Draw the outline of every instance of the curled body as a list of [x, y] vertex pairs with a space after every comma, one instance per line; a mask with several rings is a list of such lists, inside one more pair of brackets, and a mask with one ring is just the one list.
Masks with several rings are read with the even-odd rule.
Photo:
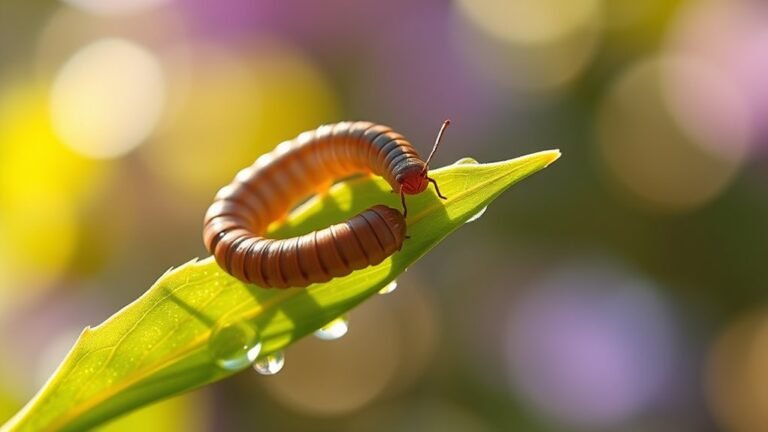
[[[408, 140], [388, 127], [368, 122], [342, 122], [323, 126], [280, 144], [271, 152], [260, 157], [250, 166], [240, 171], [231, 183], [220, 189], [205, 216], [203, 235], [205, 245], [222, 268], [242, 281], [265, 287], [303, 287], [349, 274], [353, 271], [379, 263], [402, 247], [406, 232], [404, 195], [423, 192], [430, 182], [438, 186], [427, 174], [429, 163], [423, 161]], [[383, 177], [402, 198], [404, 210], [402, 214], [397, 210], [383, 205], [374, 206], [341, 223], [301, 236], [284, 239], [272, 239], [264, 237], [270, 223], [284, 217], [296, 204], [310, 195], [327, 189], [334, 181], [358, 173], [371, 173]]]

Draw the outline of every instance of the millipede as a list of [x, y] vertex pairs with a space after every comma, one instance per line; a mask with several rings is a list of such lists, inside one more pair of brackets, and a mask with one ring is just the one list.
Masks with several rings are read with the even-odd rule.
[[[423, 161], [407, 138], [388, 127], [370, 122], [343, 122], [321, 126], [314, 130], [301, 133], [294, 139], [282, 142], [271, 152], [260, 156], [252, 165], [241, 170], [230, 183], [219, 190], [204, 217], [203, 243], [222, 269], [242, 281], [265, 287], [305, 287], [311, 284], [323, 282], [381, 262], [401, 248], [406, 237], [406, 221], [407, 211], [405, 195], [422, 193], [432, 183], [438, 196], [444, 199], [435, 180], [428, 175], [429, 164], [450, 121], [446, 120], [441, 127], [427, 160]], [[333, 182], [355, 174], [373, 174], [383, 177], [400, 196], [403, 211], [382, 205], [376, 205], [340, 223], [296, 237], [281, 239], [266, 238], [265, 234], [270, 223], [282, 219], [298, 203], [312, 194], [327, 190]]]

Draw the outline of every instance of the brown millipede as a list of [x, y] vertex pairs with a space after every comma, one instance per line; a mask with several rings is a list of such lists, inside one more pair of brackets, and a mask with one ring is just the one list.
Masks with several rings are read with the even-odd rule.
[[[423, 192], [431, 181], [440, 199], [444, 199], [435, 180], [428, 176], [429, 163], [439, 144], [444, 131], [450, 122], [446, 120], [442, 126], [427, 161], [422, 161], [409, 141], [389, 127], [368, 122], [343, 122], [321, 126], [280, 144], [271, 152], [261, 156], [250, 166], [240, 171], [232, 182], [219, 190], [205, 216], [203, 234], [205, 246], [224, 270], [242, 281], [266, 287], [303, 287], [349, 274], [353, 271], [379, 263], [401, 248], [406, 235], [406, 214], [405, 195]], [[269, 224], [285, 216], [294, 205], [312, 193], [327, 189], [333, 181], [357, 173], [372, 173], [383, 177], [401, 197], [404, 212], [382, 205], [376, 205], [341, 223], [297, 237], [282, 239], [272, 239], [263, 237]]]

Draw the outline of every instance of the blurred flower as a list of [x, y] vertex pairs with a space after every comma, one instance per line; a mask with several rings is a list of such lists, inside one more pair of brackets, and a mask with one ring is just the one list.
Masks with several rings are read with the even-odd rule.
[[676, 353], [675, 328], [670, 309], [649, 282], [615, 268], [587, 263], [554, 270], [553, 274], [529, 285], [508, 312], [505, 345], [512, 382], [529, 402], [556, 421], [575, 427], [606, 427], [623, 423], [640, 414], [662, 395], [669, 382]]

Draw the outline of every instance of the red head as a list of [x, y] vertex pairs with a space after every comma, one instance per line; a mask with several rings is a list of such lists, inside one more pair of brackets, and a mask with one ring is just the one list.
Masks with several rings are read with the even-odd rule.
[[404, 211], [404, 216], [407, 215], [407, 210], [404, 197], [405, 194], [417, 194], [422, 192], [427, 189], [429, 183], [433, 183], [438, 196], [443, 199], [447, 199], [440, 192], [438, 187], [436, 181], [428, 176], [428, 169], [429, 163], [434, 155], [441, 141], [442, 136], [445, 130], [450, 124], [450, 120], [445, 120], [438, 134], [434, 145], [427, 159], [423, 164], [419, 162], [408, 166], [402, 169], [396, 178], [397, 183], [400, 184], [400, 193]]
[[438, 134], [434, 145], [426, 161], [422, 164], [415, 164], [408, 166], [400, 172], [396, 179], [401, 186], [401, 191], [406, 194], [417, 194], [426, 190], [431, 179], [428, 176], [428, 166], [440, 143], [445, 130], [450, 124], [450, 120], [445, 120]]
[[417, 194], [423, 192], [428, 187], [427, 172], [421, 164], [417, 165], [414, 164], [409, 166], [402, 170], [400, 174], [396, 177], [396, 181], [400, 184], [401, 191], [406, 194]]

